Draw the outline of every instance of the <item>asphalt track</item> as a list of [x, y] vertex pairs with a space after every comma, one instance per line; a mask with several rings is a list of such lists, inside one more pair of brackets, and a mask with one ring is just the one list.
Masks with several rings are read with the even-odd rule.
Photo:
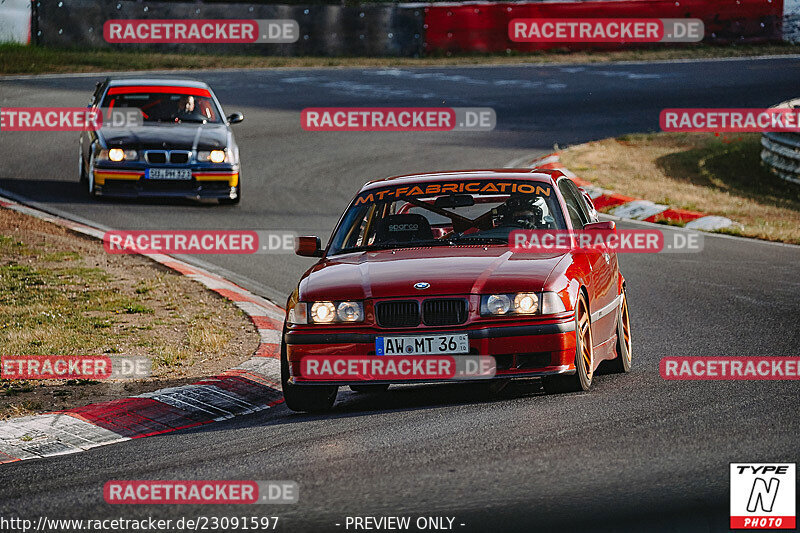
[[[728, 530], [728, 462], [800, 460], [800, 389], [797, 382], [666, 382], [659, 377], [658, 362], [663, 356], [800, 355], [800, 248], [706, 235], [702, 254], [623, 255], [621, 264], [628, 283], [634, 342], [634, 371], [626, 376], [598, 376], [590, 393], [545, 397], [535, 380], [515, 382], [496, 399], [478, 385], [399, 387], [378, 398], [342, 391], [332, 415], [300, 416], [281, 407], [200, 428], [93, 449], [84, 453], [0, 466], [0, 516], [83, 518], [278, 515], [284, 531], [344, 531], [345, 516], [455, 516], [455, 531]], [[498, 167], [520, 156], [611, 135], [658, 129], [658, 112], [665, 107], [765, 107], [795, 96], [800, 77], [798, 58], [773, 59], [635, 64], [453, 68], [282, 70], [191, 73], [211, 84], [228, 112], [243, 111], [247, 119], [235, 129], [244, 161], [243, 202], [235, 207], [155, 202], [91, 202], [77, 186], [76, 133], [0, 133], [0, 187], [43, 207], [117, 229], [284, 229], [327, 236], [344, 207], [364, 180], [425, 170]], [[103, 503], [102, 486], [109, 479], [291, 479], [300, 483], [300, 503], [289, 507], [113, 506]], [[308, 106], [446, 106], [495, 107], [499, 127], [492, 133], [313, 133], [301, 131], [298, 112]], [[232, 273], [235, 280], [281, 304], [310, 260], [287, 255], [205, 257], [210, 266]], [[0, 106], [85, 105], [97, 77], [83, 75], [0, 80]]]

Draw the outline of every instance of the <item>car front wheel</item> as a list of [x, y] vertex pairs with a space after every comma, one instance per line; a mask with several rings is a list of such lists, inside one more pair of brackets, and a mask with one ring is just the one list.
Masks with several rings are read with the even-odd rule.
[[90, 160], [88, 171], [86, 173], [86, 178], [85, 183], [87, 187], [87, 192], [88, 196], [92, 199], [98, 199], [97, 193], [95, 188], [94, 177], [94, 172], [93, 155]]
[[591, 324], [589, 309], [585, 296], [581, 293], [576, 306], [575, 316], [576, 328], [575, 373], [571, 375], [560, 375], [548, 376], [543, 379], [544, 390], [549, 394], [585, 391], [591, 387], [594, 370], [593, 350]]
[[287, 356], [285, 350], [285, 346], [282, 346], [281, 355], [281, 381], [284, 398], [287, 407], [293, 411], [300, 412], [324, 412], [330, 410], [334, 405], [338, 391], [338, 386], [318, 385], [309, 385], [305, 386], [293, 384], [289, 380], [289, 366]]

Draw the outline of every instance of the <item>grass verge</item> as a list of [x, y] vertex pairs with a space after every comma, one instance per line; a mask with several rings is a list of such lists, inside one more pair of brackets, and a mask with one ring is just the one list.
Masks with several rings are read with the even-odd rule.
[[619, 51], [584, 51], [572, 52], [561, 50], [527, 53], [491, 54], [471, 54], [420, 58], [370, 57], [288, 57], [252, 55], [142, 52], [134, 50], [65, 49], [7, 43], [0, 45], [0, 74], [23, 74], [153, 70], [183, 70], [229, 68], [314, 67], [427, 66], [492, 65], [531, 63], [590, 63], [644, 60], [693, 59], [792, 54], [800, 53], [800, 47], [788, 44], [743, 45], [727, 46], [698, 45], [668, 48], [647, 48]]
[[768, 240], [800, 244], [800, 187], [779, 179], [760, 165], [760, 134], [727, 135], [680, 133], [653, 133], [629, 135], [570, 147], [562, 152], [562, 161], [568, 169], [596, 185], [624, 194], [676, 207], [727, 217], [741, 224], [741, 228], [724, 230], [728, 233]]
[[145, 380], [106, 382], [48, 380], [42, 381], [0, 380], [0, 418], [57, 410], [178, 385], [227, 369], [250, 357], [258, 345], [258, 334], [246, 316], [235, 306], [191, 280], [139, 256], [106, 254], [100, 242], [68, 231], [58, 226], [5, 209], [0, 211], [0, 355], [90, 355], [117, 354], [150, 356], [154, 374]]

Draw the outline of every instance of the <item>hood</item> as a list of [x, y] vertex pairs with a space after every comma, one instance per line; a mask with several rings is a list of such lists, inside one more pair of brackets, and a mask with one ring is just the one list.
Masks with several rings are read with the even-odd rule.
[[[381, 298], [419, 296], [481, 294], [542, 290], [547, 279], [564, 254], [514, 254], [505, 246], [456, 246], [444, 247], [405, 249], [352, 253], [328, 258], [311, 268], [300, 282], [300, 299], [305, 301]], [[429, 289], [419, 290], [413, 287], [416, 282], [430, 283]]]
[[101, 128], [98, 132], [105, 142], [107, 147], [123, 147], [133, 149], [161, 149], [208, 150], [227, 147], [229, 130], [226, 124], [188, 124], [156, 123], [130, 128]]

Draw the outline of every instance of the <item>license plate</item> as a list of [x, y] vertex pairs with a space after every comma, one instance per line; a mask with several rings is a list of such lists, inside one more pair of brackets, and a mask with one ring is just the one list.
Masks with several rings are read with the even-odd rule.
[[464, 354], [469, 353], [469, 342], [467, 334], [459, 334], [453, 335], [448, 334], [444, 335], [391, 337], [377, 337], [375, 342], [376, 348], [376, 355], [424, 355], [447, 354]]
[[192, 179], [192, 174], [191, 169], [153, 168], [148, 168], [145, 172], [145, 179], [183, 180], [188, 180]]

